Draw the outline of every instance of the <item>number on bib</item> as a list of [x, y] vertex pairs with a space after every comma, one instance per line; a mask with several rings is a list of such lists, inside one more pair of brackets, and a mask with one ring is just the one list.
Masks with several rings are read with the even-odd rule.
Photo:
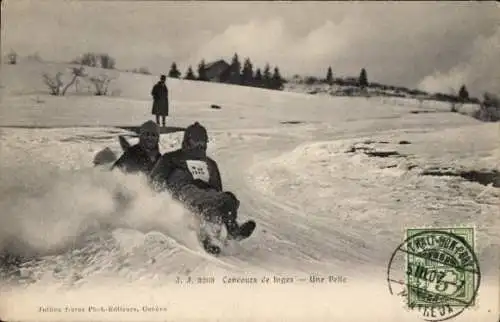
[[187, 160], [186, 163], [188, 168], [192, 175], [194, 179], [198, 179], [208, 183], [210, 178], [210, 174], [208, 170], [208, 166], [206, 162], [205, 161], [197, 160]]

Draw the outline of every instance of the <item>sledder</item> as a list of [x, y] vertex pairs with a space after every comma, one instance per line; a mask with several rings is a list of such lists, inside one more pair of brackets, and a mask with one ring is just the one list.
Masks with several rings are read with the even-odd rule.
[[158, 125], [152, 121], [147, 121], [140, 126], [139, 133], [139, 142], [132, 146], [128, 146], [128, 144], [124, 138], [120, 137], [120, 143], [124, 152], [112, 166], [111, 169], [118, 168], [128, 173], [138, 173], [138, 172], [148, 175], [161, 156], [159, 149], [159, 139], [160, 131]]
[[[232, 192], [223, 191], [220, 174], [217, 163], [206, 154], [208, 139], [207, 131], [203, 126], [196, 122], [186, 128], [181, 148], [164, 154], [158, 161], [149, 175], [152, 184], [156, 191], [168, 190], [174, 198], [180, 201], [191, 211], [201, 216], [202, 220], [207, 222], [225, 226], [228, 234], [229, 239], [241, 240], [249, 237], [257, 226], [253, 220], [248, 221], [240, 226], [237, 222], [237, 213], [240, 202]], [[203, 236], [201, 240], [206, 251], [215, 254], [220, 253], [221, 249], [215, 245], [209, 236]]]
[[[147, 121], [139, 127], [139, 142], [132, 146], [123, 136], [119, 137], [121, 147], [123, 151], [122, 155], [117, 159], [113, 152], [108, 149], [104, 149], [97, 154], [94, 160], [94, 165], [106, 164], [110, 161], [113, 162], [109, 170], [119, 169], [128, 174], [141, 174], [147, 176], [160, 158], [161, 154], [159, 150], [159, 139], [160, 131], [158, 125], [152, 121]], [[128, 194], [126, 189], [118, 189], [113, 196], [117, 204], [117, 213], [127, 208], [133, 200], [132, 196]]]

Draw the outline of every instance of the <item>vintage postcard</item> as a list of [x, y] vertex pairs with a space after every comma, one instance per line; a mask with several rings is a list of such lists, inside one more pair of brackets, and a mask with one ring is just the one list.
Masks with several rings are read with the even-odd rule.
[[498, 2], [425, 2], [130, 1], [1, 0], [0, 133], [0, 315], [1, 321], [335, 321], [342, 322], [461, 321], [499, 322], [500, 191], [500, 35]]

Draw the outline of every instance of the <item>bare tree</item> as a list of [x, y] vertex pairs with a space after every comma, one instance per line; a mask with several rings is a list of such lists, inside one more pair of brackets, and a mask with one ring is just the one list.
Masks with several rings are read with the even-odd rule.
[[86, 77], [85, 71], [83, 66], [81, 66], [78, 68], [75, 67], [71, 68], [72, 76], [72, 78], [68, 84], [63, 89], [61, 94], [64, 95], [69, 88], [70, 87], [74, 84], [76, 85], [76, 80], [77, 82], [78, 77]]
[[69, 88], [77, 81], [78, 77], [86, 77], [86, 75], [83, 66], [77, 68], [71, 68], [72, 77], [70, 81], [65, 85], [62, 79], [63, 72], [59, 72], [54, 76], [52, 76], [47, 73], [43, 74], [44, 83], [48, 86], [51, 91], [51, 95], [60, 96], [58, 95], [64, 96]]
[[56, 96], [60, 95], [63, 84], [61, 77], [62, 77], [62, 73], [58, 72], [55, 76], [52, 76], [47, 73], [43, 73], [43, 78], [44, 82], [49, 88], [51, 92], [51, 95], [55, 95]]
[[105, 74], [101, 74], [98, 76], [93, 76], [89, 78], [90, 82], [94, 85], [95, 89], [95, 90], [94, 94], [98, 96], [108, 95], [107, 94], [109, 85], [111, 81], [115, 79], [115, 78]]

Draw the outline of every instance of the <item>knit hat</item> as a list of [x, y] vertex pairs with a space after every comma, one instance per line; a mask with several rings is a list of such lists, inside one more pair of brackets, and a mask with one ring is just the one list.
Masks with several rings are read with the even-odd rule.
[[146, 132], [153, 133], [157, 134], [158, 136], [160, 134], [160, 130], [157, 124], [154, 122], [150, 120], [148, 121], [147, 121], [140, 126], [140, 133]]
[[182, 145], [185, 148], [189, 147], [188, 146], [188, 140], [190, 139], [194, 141], [201, 141], [207, 143], [208, 141], [208, 136], [206, 128], [202, 126], [199, 122], [195, 122], [187, 127], [185, 131], [183, 140]]

